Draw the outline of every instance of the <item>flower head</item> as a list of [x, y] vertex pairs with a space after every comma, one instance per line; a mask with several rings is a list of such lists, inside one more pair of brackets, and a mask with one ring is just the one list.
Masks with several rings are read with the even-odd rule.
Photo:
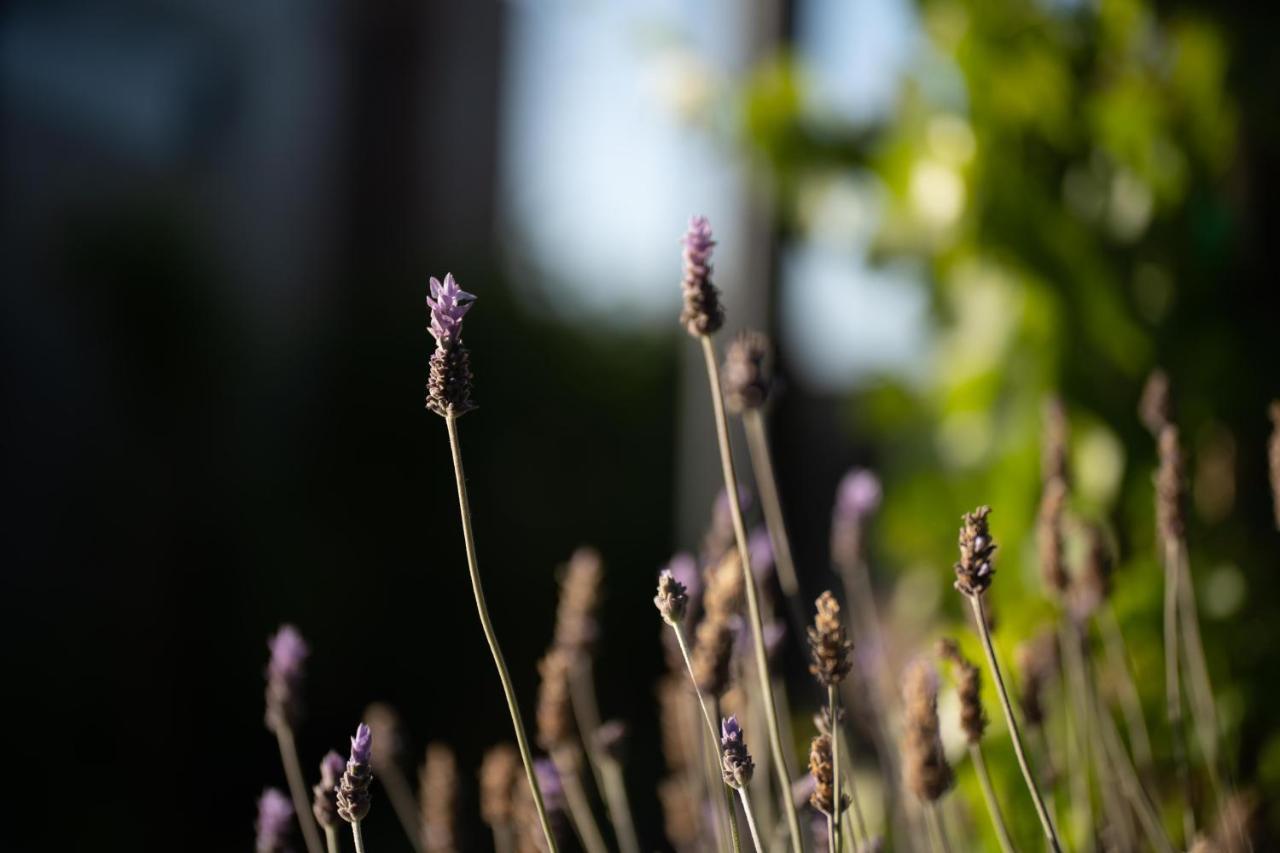
[[939, 656], [953, 664], [957, 692], [960, 702], [961, 727], [970, 743], [979, 743], [986, 729], [987, 719], [980, 699], [981, 685], [981, 677], [980, 670], [964, 656], [955, 640], [943, 637], [938, 643], [937, 648]]
[[681, 624], [686, 612], [689, 599], [686, 588], [675, 577], [671, 571], [664, 569], [660, 574], [654, 602], [664, 621], [673, 626]]
[[294, 810], [288, 797], [276, 788], [266, 788], [258, 800], [258, 814], [256, 824], [256, 853], [282, 853], [286, 848], [286, 841], [294, 814]]
[[995, 573], [992, 560], [996, 546], [990, 536], [987, 519], [991, 507], [982, 506], [964, 515], [959, 537], [960, 561], [955, 564], [956, 581], [954, 585], [957, 590], [968, 596], [980, 595], [989, 587]]
[[419, 803], [423, 850], [429, 853], [450, 853], [457, 850], [458, 785], [457, 762], [453, 750], [443, 743], [432, 743], [427, 746], [425, 760], [420, 770]]
[[432, 276], [429, 280], [430, 295], [427, 300], [431, 315], [430, 331], [440, 347], [448, 348], [460, 341], [462, 321], [476, 300], [474, 295], [462, 290], [449, 272], [442, 283]]
[[941, 743], [937, 707], [938, 683], [937, 673], [929, 663], [923, 660], [917, 660], [907, 668], [903, 681], [904, 704], [904, 719], [902, 752], [904, 757], [904, 775], [907, 786], [924, 802], [935, 802], [952, 786], [953, 775]]
[[679, 319], [691, 336], [697, 337], [713, 334], [722, 326], [724, 317], [718, 291], [710, 279], [712, 269], [710, 261], [713, 248], [715, 244], [707, 217], [695, 216], [690, 221], [689, 227], [682, 241], [684, 248], [682, 290], [685, 304]]
[[725, 783], [734, 788], [741, 788], [750, 782], [754, 771], [754, 763], [747, 749], [740, 724], [735, 716], [731, 716], [722, 720], [721, 735], [722, 761], [722, 772]]
[[285, 623], [268, 641], [270, 655], [266, 673], [266, 708], [265, 721], [269, 730], [275, 731], [295, 725], [301, 715], [301, 695], [305, 661], [310, 651], [302, 636], [294, 626]]
[[835, 803], [834, 786], [835, 781], [831, 739], [828, 734], [822, 733], [812, 738], [809, 759], [810, 775], [814, 783], [809, 802], [815, 809], [838, 819], [850, 802], [846, 795], [841, 795], [839, 804]]
[[868, 520], [880, 506], [882, 495], [881, 482], [871, 470], [860, 468], [853, 468], [846, 473], [838, 486], [833, 510], [831, 534], [831, 551], [834, 561], [839, 565], [846, 567], [855, 565], [862, 559], [864, 546], [864, 533]]
[[723, 371], [725, 402], [731, 412], [740, 413], [763, 406], [769, 395], [772, 384], [771, 363], [771, 346], [768, 338], [762, 333], [750, 330], [742, 330], [733, 340], [727, 348]]
[[351, 737], [351, 752], [338, 787], [336, 800], [339, 816], [349, 823], [354, 823], [364, 819], [369, 810], [370, 802], [369, 787], [373, 777], [370, 765], [372, 750], [372, 736], [369, 727], [363, 723], [359, 723], [355, 737]]
[[833, 686], [843, 680], [851, 668], [850, 653], [852, 645], [848, 640], [842, 618], [840, 605], [830, 591], [825, 591], [817, 600], [814, 624], [807, 629], [811, 653], [810, 671], [823, 686]]
[[484, 754], [479, 772], [480, 808], [482, 818], [490, 827], [500, 827], [509, 824], [513, 817], [513, 798], [520, 768], [520, 757], [515, 747], [507, 743], [502, 743], [491, 748]]
[[320, 780], [313, 788], [313, 812], [318, 823], [323, 827], [327, 828], [336, 826], [338, 821], [337, 802], [337, 787], [345, 767], [345, 762], [337, 752], [331, 750], [322, 759], [320, 767]]

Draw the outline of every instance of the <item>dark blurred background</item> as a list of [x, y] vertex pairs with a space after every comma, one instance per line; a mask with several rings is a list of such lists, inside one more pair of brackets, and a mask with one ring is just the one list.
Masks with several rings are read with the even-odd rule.
[[[1158, 576], [1151, 543], [1150, 442], [1133, 414], [1144, 375], [1159, 363], [1174, 377], [1196, 485], [1191, 541], [1208, 642], [1240, 781], [1267, 799], [1280, 793], [1280, 696], [1274, 687], [1280, 557], [1265, 473], [1266, 402], [1279, 393], [1273, 249], [1280, 146], [1275, 10], [1260, 4], [1117, 0], [775, 0], [748, 7], [730, 2], [154, 2], [9, 2], [0, 13], [0, 233], [7, 552], [3, 573], [11, 826], [5, 849], [246, 849], [258, 792], [284, 780], [261, 711], [267, 635], [289, 620], [311, 641], [303, 760], [342, 746], [368, 700], [388, 700], [405, 716], [411, 756], [430, 738], [455, 745], [464, 781], [510, 727], [470, 598], [443, 422], [425, 411], [427, 277], [451, 272], [480, 299], [467, 324], [480, 410], [460, 421], [480, 551], [495, 621], [527, 711], [553, 618], [557, 567], [583, 542], [602, 550], [608, 575], [597, 675], [604, 714], [628, 720], [635, 740], [628, 776], [645, 843], [661, 845], [652, 685], [663, 664], [651, 599], [654, 571], [677, 549], [695, 547], [719, 482], [704, 381], [695, 346], [678, 328], [679, 237], [691, 212], [711, 215], [731, 329], [754, 324], [775, 336], [784, 388], [770, 416], [781, 485], [807, 592], [825, 585], [830, 498], [845, 467], [870, 463], [885, 478], [886, 506], [875, 542], [877, 581], [939, 591], [918, 606], [935, 622], [960, 618], [946, 586], [959, 513], [992, 502], [1007, 577], [995, 600], [1013, 630], [1041, 615], [1030, 527], [1037, 499], [1039, 410], [1046, 393], [1062, 391], [1072, 415], [1079, 512], [1107, 520], [1122, 547], [1117, 607], [1133, 637], [1150, 718], [1159, 715]], [[368, 824], [371, 850], [400, 844], [390, 814]], [[474, 842], [484, 844], [472, 796], [465, 805]]]

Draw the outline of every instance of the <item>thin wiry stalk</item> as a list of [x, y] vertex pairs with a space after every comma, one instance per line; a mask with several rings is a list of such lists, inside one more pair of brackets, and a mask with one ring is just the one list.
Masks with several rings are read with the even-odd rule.
[[601, 768], [601, 758], [595, 744], [593, 735], [600, 728], [600, 718], [590, 662], [586, 660], [574, 664], [569, 680], [569, 696], [575, 722], [588, 764], [598, 789], [603, 790], [604, 780]]
[[741, 800], [751, 836], [756, 853], [764, 853], [764, 849], [761, 842], [757, 825], [751, 803], [750, 796], [746, 785], [738, 789], [738, 793]]
[[982, 595], [968, 595], [974, 613], [976, 628], [979, 634], [1010, 734], [1021, 771], [1032, 798], [1045, 835], [1055, 853], [1061, 853], [1061, 844], [1042, 798], [1027, 760], [1018, 727], [991, 640]]
[[[836, 814], [832, 827], [833, 831], [832, 840], [834, 851], [842, 851], [841, 831], [842, 823], [839, 819], [842, 804], [840, 748], [839, 733], [841, 727], [839, 723], [839, 701], [836, 683], [828, 685], [828, 710], [830, 717], [833, 787], [833, 803]], [[855, 844], [859, 841], [855, 838]]]
[[[471, 516], [455, 415], [449, 415], [445, 418], [451, 448], [469, 573], [474, 597], [481, 624], [499, 675], [528, 782], [549, 853], [558, 853], [558, 849], [535, 773], [527, 736], [513, 685], [490, 618], [479, 574]], [[358, 828], [355, 835], [359, 839]]]
[[640, 853], [641, 848], [637, 836], [621, 767], [613, 758], [603, 756], [600, 767], [601, 773], [604, 781], [603, 790], [605, 801], [614, 826], [617, 839], [622, 853]]
[[1201, 639], [1196, 598], [1185, 542], [1175, 542], [1169, 558], [1175, 561], [1179, 577], [1178, 591], [1179, 599], [1178, 607], [1183, 646], [1187, 669], [1187, 686], [1199, 742], [1214, 790], [1221, 803], [1223, 795], [1222, 781], [1220, 776], [1218, 743], [1219, 729], [1212, 685]]
[[397, 765], [393, 764], [389, 767], [381, 767], [380, 779], [391, 803], [398, 820], [415, 851], [421, 852], [422, 848], [420, 828], [418, 822], [418, 815], [409, 783]]
[[1138, 769], [1144, 777], [1149, 778], [1152, 770], [1152, 753], [1150, 739], [1136, 686], [1130, 670], [1128, 653], [1121, 627], [1109, 603], [1104, 602], [1095, 617], [1103, 642], [1106, 655], [1112, 671], [1119, 674], [1119, 698]]
[[1066, 619], [1059, 622], [1058, 640], [1060, 655], [1063, 662], [1064, 690], [1068, 697], [1067, 715], [1074, 741], [1067, 753], [1070, 760], [1069, 770], [1072, 784], [1071, 801], [1073, 816], [1084, 815], [1083, 825], [1075, 824], [1081, 833], [1076, 837], [1076, 846], [1083, 847], [1087, 839], [1095, 834], [1096, 830], [1090, 776], [1091, 734], [1084, 695], [1088, 688], [1086, 682], [1075, 633]]
[[552, 757], [558, 771], [564, 791], [569, 817], [586, 853], [607, 853], [608, 849], [591, 809], [576, 766], [577, 757], [566, 758], [561, 751], [553, 751]]
[[738, 486], [730, 444], [717, 358], [710, 336], [700, 335], [709, 380], [726, 492], [740, 556], [759, 678], [760, 688], [764, 697], [771, 752], [786, 815], [792, 850], [796, 853], [803, 852], [798, 813], [790, 793], [791, 775], [782, 741], [770, 677], [756, 581], [752, 572], [746, 531], [738, 496]]
[[[676, 623], [672, 627], [691, 681], [711, 739], [710, 743], [717, 757], [721, 754], [719, 733], [694, 676], [690, 655], [683, 628]], [[733, 847], [735, 851], [739, 851], [740, 845], [731, 792], [728, 786], [721, 784], [726, 793], [726, 804]], [[717, 767], [721, 763], [717, 759]]]
[[309, 853], [322, 853], [318, 826], [312, 812], [292, 730], [287, 724], [281, 723], [275, 727], [279, 748], [298, 822], [301, 828], [305, 844]]
[[951, 849], [945, 827], [940, 804], [936, 802], [923, 803], [927, 821], [936, 849], [944, 853], [950, 853]]
[[356, 853], [365, 853], [364, 845], [361, 826], [361, 821], [353, 821], [351, 824]]
[[970, 757], [980, 784], [985, 803], [993, 823], [1001, 850], [1005, 853], [1014, 853], [1014, 849], [993, 787], [986, 766], [980, 743], [970, 742], [969, 747]]
[[1175, 767], [1184, 794], [1183, 823], [1184, 840], [1188, 843], [1194, 838], [1196, 829], [1193, 804], [1194, 799], [1185, 748], [1179, 667], [1178, 604], [1178, 587], [1180, 578], [1175, 561], [1170, 559], [1166, 549], [1165, 580], [1163, 603], [1163, 629], [1165, 672], [1166, 716], [1168, 721]]
[[798, 579], [784, 518], [763, 416], [759, 409], [749, 409], [743, 413], [743, 422], [750, 456], [768, 533], [772, 546], [778, 581], [785, 598], [792, 632], [797, 637], [803, 637], [806, 626]]
[[337, 831], [336, 827], [328, 826], [324, 829], [326, 840], [326, 845], [328, 853], [339, 853], [339, 844]]
[[[848, 739], [841, 740], [838, 753], [835, 736], [833, 734], [833, 770], [837, 782], [843, 782], [839, 762], [848, 759], [847, 777], [849, 798], [851, 803], [852, 821], [848, 821], [855, 850], [859, 849], [860, 845], [869, 844], [871, 839], [853, 777], [852, 751]], [[829, 705], [839, 704], [839, 694], [834, 686], [829, 689]]]

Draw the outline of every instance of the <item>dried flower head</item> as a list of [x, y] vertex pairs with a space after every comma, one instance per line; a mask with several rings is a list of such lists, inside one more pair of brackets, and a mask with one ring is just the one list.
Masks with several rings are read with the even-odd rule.
[[937, 800], [952, 786], [953, 776], [941, 743], [937, 708], [938, 680], [936, 671], [926, 660], [918, 659], [907, 667], [903, 683], [904, 709], [903, 747], [904, 775], [907, 787], [923, 801], [932, 802]]
[[667, 768], [672, 774], [679, 774], [690, 767], [690, 733], [695, 732], [699, 722], [696, 717], [695, 703], [690, 693], [687, 677], [672, 673], [660, 678], [655, 689], [658, 702], [659, 731], [661, 739], [662, 751]]
[[325, 828], [336, 827], [339, 819], [337, 809], [337, 787], [345, 767], [344, 761], [337, 752], [331, 750], [323, 758], [320, 765], [320, 780], [313, 788], [313, 812], [318, 823]]
[[809, 771], [814, 784], [813, 791], [809, 799], [810, 804], [820, 812], [839, 818], [849, 803], [848, 797], [842, 794], [838, 813], [834, 799], [834, 770], [831, 740], [828, 734], [819, 734], [812, 739], [809, 760]]
[[1280, 529], [1280, 399], [1271, 403], [1269, 407], [1269, 414], [1273, 427], [1268, 446], [1269, 474], [1273, 498], [1273, 505], [1277, 529]]
[[371, 766], [372, 738], [370, 729], [365, 723], [359, 723], [355, 737], [351, 737], [351, 750], [345, 769], [338, 786], [336, 799], [339, 816], [348, 823], [354, 823], [364, 819], [370, 809], [370, 795], [369, 788], [373, 778]]
[[663, 815], [663, 828], [668, 839], [677, 851], [695, 849], [700, 833], [698, 806], [700, 799], [690, 795], [690, 781], [680, 776], [670, 776], [663, 779], [658, 786], [658, 793]]
[[949, 637], [938, 641], [937, 649], [939, 656], [953, 664], [957, 692], [960, 702], [960, 721], [961, 727], [970, 743], [977, 743], [981, 740], [988, 722], [981, 700], [981, 673], [977, 666], [963, 655], [957, 642]]
[[682, 288], [684, 303], [680, 321], [692, 337], [714, 334], [723, 325], [724, 315], [717, 288], [711, 283], [711, 255], [715, 244], [709, 222], [705, 216], [693, 216], [683, 240], [683, 269]]
[[481, 815], [486, 824], [494, 828], [508, 825], [513, 820], [513, 798], [521, 767], [519, 754], [513, 745], [501, 742], [484, 753], [479, 772], [480, 808]]
[[399, 715], [390, 705], [376, 701], [365, 708], [363, 719], [370, 730], [372, 747], [371, 764], [375, 772], [382, 773], [396, 764], [402, 745], [401, 729]]
[[842, 568], [854, 567], [863, 560], [865, 546], [865, 530], [869, 519], [879, 508], [882, 498], [882, 489], [879, 479], [869, 469], [853, 468], [846, 473], [838, 485], [832, 518], [831, 537], [831, 553], [833, 561]]
[[1178, 430], [1175, 425], [1168, 424], [1161, 429], [1158, 439], [1159, 466], [1155, 476], [1156, 508], [1157, 529], [1162, 541], [1169, 542], [1181, 539], [1185, 532], [1185, 471]]
[[748, 784], [753, 776], [754, 764], [745, 743], [742, 729], [735, 715], [722, 720], [721, 732], [722, 772], [725, 784], [736, 789], [741, 788]]
[[1044, 421], [1042, 445], [1042, 477], [1046, 482], [1055, 479], [1061, 479], [1064, 483], [1068, 482], [1069, 430], [1066, 408], [1060, 397], [1052, 396], [1046, 402], [1044, 408]]
[[1174, 419], [1174, 409], [1171, 386], [1168, 375], [1161, 369], [1157, 368], [1149, 376], [1143, 388], [1139, 405], [1139, 415], [1142, 422], [1153, 437], [1157, 437], [1165, 426], [1172, 423]]
[[673, 626], [677, 626], [681, 624], [686, 613], [689, 599], [685, 586], [675, 579], [671, 571], [665, 569], [660, 573], [654, 602], [664, 621]]
[[743, 330], [736, 335], [727, 349], [723, 370], [725, 402], [731, 412], [740, 413], [762, 407], [767, 400], [772, 386], [771, 363], [771, 345], [767, 335], [751, 330]]
[[287, 839], [294, 815], [294, 810], [288, 797], [276, 788], [266, 788], [258, 801], [258, 811], [256, 823], [256, 853], [283, 853], [287, 848]]
[[1063, 528], [1063, 520], [1067, 495], [1067, 487], [1065, 481], [1059, 478], [1054, 478], [1045, 483], [1038, 513], [1036, 530], [1042, 580], [1051, 595], [1060, 598], [1065, 594], [1070, 582], [1070, 577], [1066, 570]]
[[991, 511], [989, 506], [981, 506], [972, 512], [964, 515], [959, 537], [960, 561], [955, 564], [956, 581], [954, 585], [957, 590], [968, 596], [980, 595], [989, 587], [995, 573], [992, 559], [996, 546], [991, 538], [987, 520]]
[[594, 548], [580, 547], [573, 554], [563, 570], [553, 643], [568, 653], [573, 664], [578, 665], [586, 662], [590, 657], [599, 632], [597, 616], [603, 572], [601, 555]]
[[472, 380], [468, 352], [461, 339], [463, 319], [477, 297], [462, 290], [451, 274], [447, 274], [443, 282], [430, 278], [430, 295], [427, 300], [431, 318], [429, 329], [436, 342], [436, 347], [430, 359], [427, 406], [431, 411], [446, 417], [459, 416], [476, 408], [471, 398]]
[[1085, 526], [1086, 548], [1081, 568], [1072, 590], [1072, 609], [1074, 617], [1079, 621], [1087, 620], [1110, 595], [1113, 566], [1112, 554], [1103, 529], [1096, 522]]
[[1059, 669], [1059, 650], [1056, 632], [1047, 630], [1017, 647], [1015, 654], [1015, 662], [1020, 688], [1018, 697], [1027, 725], [1034, 727], [1042, 726], [1045, 718], [1043, 698], [1044, 691]]
[[728, 686], [735, 631], [736, 617], [744, 587], [744, 578], [738, 553], [731, 551], [709, 572], [704, 600], [704, 614], [696, 629], [691, 659], [694, 680], [700, 690], [715, 696], [722, 695]]
[[569, 653], [562, 648], [553, 646], [538, 664], [540, 679], [536, 712], [537, 740], [544, 749], [553, 750], [572, 740], [574, 731], [574, 721], [571, 702], [571, 683], [573, 663]]
[[850, 654], [853, 644], [847, 640], [846, 629], [843, 623], [840, 605], [829, 590], [822, 593], [816, 602], [816, 612], [814, 624], [808, 628], [808, 636], [811, 653], [810, 671], [822, 685], [829, 687], [840, 683], [851, 668]]
[[265, 675], [266, 679], [265, 699], [266, 703], [265, 723], [270, 731], [277, 732], [282, 728], [293, 728], [301, 716], [301, 699], [305, 661], [310, 651], [304, 639], [293, 625], [285, 624], [268, 641], [270, 656]]
[[450, 853], [458, 849], [457, 837], [458, 787], [456, 758], [451, 748], [441, 743], [432, 743], [427, 746], [425, 758], [419, 777], [419, 806], [422, 831], [422, 845], [425, 853]]

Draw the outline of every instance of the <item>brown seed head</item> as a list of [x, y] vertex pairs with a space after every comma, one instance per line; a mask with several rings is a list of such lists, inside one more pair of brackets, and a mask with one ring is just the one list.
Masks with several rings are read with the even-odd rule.
[[1045, 403], [1042, 455], [1042, 476], [1046, 482], [1056, 478], [1068, 482], [1069, 436], [1069, 427], [1066, 410], [1061, 398], [1054, 396]]
[[771, 346], [768, 338], [761, 333], [744, 329], [736, 336], [727, 349], [723, 370], [725, 402], [729, 410], [734, 413], [760, 408], [767, 400], [772, 385], [771, 366]]
[[678, 776], [672, 776], [662, 780], [657, 788], [664, 819], [664, 829], [668, 839], [677, 850], [686, 850], [695, 849], [700, 833], [698, 804], [700, 800], [690, 794], [690, 782]]
[[458, 807], [458, 786], [456, 758], [451, 748], [441, 743], [432, 743], [427, 746], [425, 760], [420, 772], [419, 798], [423, 848], [428, 853], [452, 853], [459, 848], [456, 836]]
[[992, 559], [996, 546], [990, 535], [987, 518], [992, 510], [987, 506], [981, 506], [972, 512], [964, 514], [959, 536], [960, 559], [954, 567], [957, 578], [954, 585], [957, 590], [968, 596], [980, 595], [989, 587], [995, 572]]
[[715, 696], [722, 694], [728, 686], [735, 630], [734, 626], [742, 595], [744, 579], [738, 554], [731, 551], [709, 572], [704, 595], [704, 614], [695, 631], [695, 639], [691, 659], [694, 679], [700, 690]]
[[599, 552], [589, 547], [581, 547], [574, 552], [563, 572], [553, 643], [566, 652], [574, 664], [580, 664], [590, 659], [598, 633], [597, 615], [603, 569]]
[[904, 726], [902, 752], [904, 761], [904, 775], [907, 787], [923, 801], [935, 802], [952, 786], [953, 776], [941, 744], [937, 708], [938, 681], [936, 670], [926, 661], [920, 658], [907, 667], [903, 683], [904, 709]]
[[842, 793], [838, 814], [835, 810], [834, 791], [834, 772], [831, 741], [827, 734], [820, 734], [812, 738], [809, 759], [809, 770], [814, 786], [809, 801], [814, 808], [821, 812], [838, 818], [849, 804], [849, 798]]
[[1061, 599], [1070, 584], [1070, 577], [1066, 570], [1064, 554], [1063, 517], [1067, 494], [1066, 482], [1058, 477], [1045, 483], [1037, 520], [1037, 542], [1043, 583], [1051, 596]]
[[1179, 437], [1178, 427], [1168, 423], [1160, 432], [1158, 440], [1159, 464], [1155, 477], [1157, 529], [1162, 542], [1169, 543], [1181, 540], [1185, 532], [1185, 472]]
[[489, 749], [484, 755], [479, 772], [480, 810], [483, 820], [491, 827], [507, 826], [513, 818], [513, 793], [521, 767], [519, 754], [515, 747], [508, 743], [501, 743]]
[[670, 571], [664, 570], [659, 577], [657, 592], [653, 600], [655, 605], [663, 619], [668, 624], [674, 626], [681, 625], [688, 608], [689, 598], [686, 587], [677, 580]]
[[688, 768], [690, 764], [691, 732], [697, 732], [698, 721], [696, 717], [695, 702], [686, 677], [673, 673], [662, 677], [658, 682], [656, 690], [658, 702], [659, 726], [663, 754], [668, 770], [677, 775]]
[[981, 700], [981, 673], [977, 666], [964, 656], [955, 640], [947, 638], [938, 641], [937, 649], [939, 656], [953, 664], [957, 692], [960, 702], [960, 724], [969, 742], [975, 744], [981, 741], [988, 721]]
[[1164, 427], [1172, 423], [1174, 419], [1174, 408], [1170, 381], [1168, 376], [1162, 369], [1156, 368], [1149, 376], [1142, 392], [1138, 410], [1141, 421], [1153, 437], [1157, 437]]
[[1045, 630], [1030, 640], [1018, 646], [1015, 655], [1015, 667], [1018, 672], [1020, 688], [1018, 698], [1028, 725], [1034, 727], [1042, 726], [1045, 718], [1043, 699], [1044, 690], [1059, 669], [1059, 651], [1056, 633], [1051, 630]]
[[549, 751], [571, 742], [574, 732], [574, 721], [571, 703], [570, 681], [573, 667], [570, 654], [561, 647], [555, 646], [542, 658], [538, 666], [540, 681], [536, 714], [537, 740], [541, 746]]
[[1085, 529], [1087, 545], [1081, 569], [1072, 590], [1073, 614], [1078, 621], [1088, 620], [1110, 595], [1113, 566], [1112, 554], [1104, 532], [1100, 525], [1091, 522]]
[[823, 686], [837, 685], [846, 675], [851, 667], [850, 654], [852, 643], [847, 640], [845, 627], [841, 618], [841, 608], [831, 591], [825, 591], [817, 600], [814, 624], [807, 629], [811, 653], [810, 671]]

